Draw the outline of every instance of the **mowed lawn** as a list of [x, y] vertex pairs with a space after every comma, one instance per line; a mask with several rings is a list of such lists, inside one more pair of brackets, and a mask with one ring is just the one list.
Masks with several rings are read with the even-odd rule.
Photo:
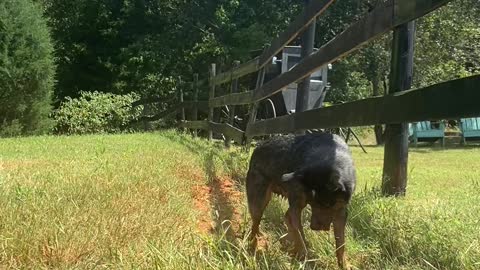
[[[265, 241], [256, 256], [250, 255], [245, 237], [249, 224], [249, 217], [246, 209], [243, 183], [250, 155], [235, 148], [225, 151], [220, 143], [211, 143], [169, 131], [160, 133], [58, 137], [51, 136], [14, 139], [0, 139], [0, 268], [119, 269], [336, 269], [332, 234], [306, 231], [310, 254], [309, 261], [299, 262], [289, 257], [279, 239], [287, 230], [282, 222], [286, 204], [284, 200], [275, 197], [266, 211], [262, 225]], [[382, 171], [383, 147], [368, 147], [366, 155], [357, 147], [352, 147], [357, 168], [358, 180], [357, 190], [350, 208], [347, 245], [347, 256], [353, 269], [480, 269], [480, 147], [450, 149], [424, 148], [413, 149], [410, 153], [408, 194], [406, 198], [382, 198], [378, 192]], [[308, 213], [305, 214], [305, 226], [308, 226]]]

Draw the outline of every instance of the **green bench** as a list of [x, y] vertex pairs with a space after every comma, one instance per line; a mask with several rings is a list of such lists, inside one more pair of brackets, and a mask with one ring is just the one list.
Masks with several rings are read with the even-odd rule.
[[467, 139], [476, 139], [476, 140], [480, 139], [480, 117], [476, 117], [478, 118], [467, 118], [461, 119], [460, 123], [460, 127], [462, 135], [462, 143], [465, 144]]
[[438, 128], [432, 127], [432, 123], [429, 121], [418, 122], [409, 124], [409, 139], [413, 142], [415, 147], [417, 147], [419, 141], [425, 141], [434, 142], [440, 139], [443, 147], [445, 144], [445, 124], [441, 121]]

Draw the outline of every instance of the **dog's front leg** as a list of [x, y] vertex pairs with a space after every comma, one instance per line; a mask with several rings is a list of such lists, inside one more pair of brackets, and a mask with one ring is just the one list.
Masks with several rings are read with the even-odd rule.
[[301, 215], [302, 209], [295, 207], [290, 207], [287, 212], [285, 216], [285, 221], [287, 225], [288, 229], [288, 238], [293, 241], [294, 247], [293, 253], [300, 259], [304, 259], [306, 257], [307, 253], [305, 238], [301, 221]]
[[347, 218], [347, 213], [346, 208], [343, 208], [336, 213], [333, 224], [334, 226], [334, 231], [336, 246], [336, 255], [338, 264], [341, 269], [349, 269], [349, 265], [348, 267], [345, 257], [345, 230]]

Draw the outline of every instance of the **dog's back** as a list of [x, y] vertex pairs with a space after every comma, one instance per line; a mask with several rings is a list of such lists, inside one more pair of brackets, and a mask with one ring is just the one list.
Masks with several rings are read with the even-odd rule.
[[[276, 182], [276, 184], [281, 181], [282, 175], [289, 172], [296, 171], [306, 166], [315, 166], [323, 171], [317, 173], [333, 174], [353, 192], [355, 184], [355, 176], [353, 160], [347, 145], [340, 136], [324, 133], [318, 133], [299, 136], [290, 135], [286, 136], [278, 136], [262, 143], [254, 150], [250, 161], [249, 170], [253, 170], [257, 171], [264, 176], [266, 181]], [[321, 176], [320, 179], [325, 179]]]

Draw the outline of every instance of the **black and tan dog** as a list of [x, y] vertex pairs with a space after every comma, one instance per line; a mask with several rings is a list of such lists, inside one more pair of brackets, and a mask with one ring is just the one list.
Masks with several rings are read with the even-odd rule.
[[302, 210], [309, 204], [312, 211], [310, 226], [311, 230], [320, 230], [329, 231], [332, 223], [336, 242], [336, 254], [339, 266], [343, 269], [346, 265], [344, 253], [345, 239], [345, 229], [347, 218], [347, 206], [354, 191], [356, 180], [354, 165], [350, 152], [346, 143], [338, 136], [324, 133], [295, 136], [282, 136], [271, 139], [263, 143], [255, 149], [251, 158], [246, 182], [249, 211], [252, 218], [252, 244], [256, 246], [259, 225], [264, 211], [271, 198], [272, 192], [288, 198], [289, 207], [285, 217], [285, 221], [288, 228], [288, 237], [294, 244], [294, 253], [301, 258], [305, 258], [307, 251], [301, 219]]

